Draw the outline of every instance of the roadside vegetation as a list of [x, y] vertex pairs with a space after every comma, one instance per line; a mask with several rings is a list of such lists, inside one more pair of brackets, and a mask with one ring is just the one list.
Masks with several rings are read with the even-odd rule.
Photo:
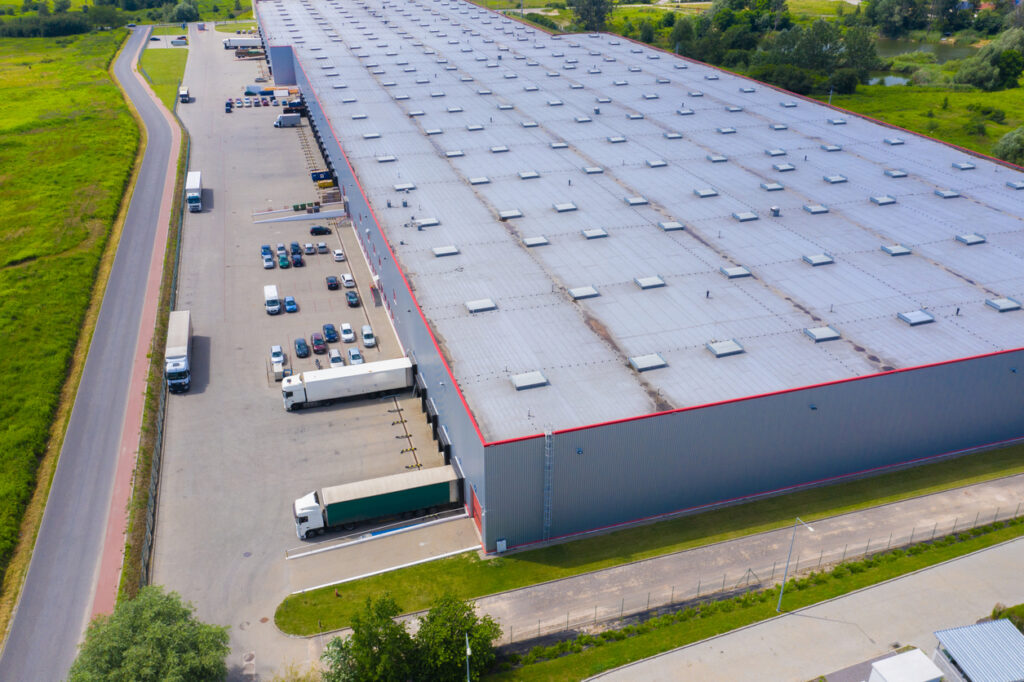
[[1024, 446], [1015, 446], [865, 479], [812, 489], [560, 544], [484, 560], [475, 553], [464, 554], [286, 598], [274, 613], [277, 626], [287, 634], [308, 635], [348, 626], [360, 605], [369, 597], [388, 591], [406, 613], [426, 609], [436, 597], [448, 591], [460, 599], [469, 599], [675, 552], [786, 526], [797, 516], [810, 521], [1008, 475], [1024, 472]]
[[217, 21], [252, 18], [251, 2], [238, 0], [105, 0], [90, 2], [86, 0], [0, 0], [0, 36], [19, 37], [52, 37], [85, 33], [95, 30], [108, 30], [132, 23], [171, 23], [179, 25], [183, 22], [202, 21]]
[[38, 482], [41, 487], [40, 506], [33, 513], [40, 517], [53, 466], [51, 462], [43, 480], [37, 481], [37, 469], [53, 434], [55, 447], [60, 443], [65, 422], [53, 422], [73, 360], [83, 361], [89, 331], [75, 356], [100, 263], [129, 178], [139, 139], [138, 129], [106, 68], [124, 38], [123, 30], [60, 38], [0, 39], [0, 182], [4, 197], [0, 204], [0, 374], [5, 396], [0, 402], [0, 480], [0, 573], [4, 578], [3, 614], [9, 614], [10, 600], [25, 572], [39, 518], [25, 523], [27, 549], [20, 565], [10, 574], [9, 563], [19, 535], [26, 506]]
[[[748, 625], [775, 617], [779, 586], [725, 600], [703, 602], [621, 627], [593, 634], [583, 633], [553, 645], [535, 647], [522, 656], [512, 655], [499, 660], [496, 673], [488, 679], [547, 681], [579, 680], [616, 667]], [[829, 571], [813, 572], [805, 577], [790, 579], [786, 585], [784, 611], [790, 612], [966, 555], [1024, 535], [1024, 520], [1000, 522], [900, 549], [883, 552], [858, 561], [843, 562]], [[997, 606], [992, 617], [1020, 617], [1022, 612]]]
[[182, 79], [188, 55], [188, 50], [183, 48], [148, 48], [143, 51], [139, 61], [140, 67], [156, 94], [168, 109], [174, 111], [177, 99], [178, 89]]
[[1009, 619], [1017, 629], [1024, 633], [1024, 604], [1020, 604], [1013, 606], [1007, 607], [1001, 604], [997, 604], [994, 608], [991, 615], [993, 620], [1004, 619]]

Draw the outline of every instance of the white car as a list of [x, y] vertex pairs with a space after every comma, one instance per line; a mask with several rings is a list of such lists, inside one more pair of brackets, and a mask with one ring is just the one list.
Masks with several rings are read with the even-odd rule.
[[304, 251], [306, 255], [312, 255], [316, 253], [316, 249], [312, 243], [304, 243]]
[[284, 364], [284, 355], [282, 347], [279, 345], [271, 345], [270, 356], [271, 364]]
[[350, 365], [354, 365], [363, 364], [364, 360], [357, 347], [347, 349], [347, 353]]
[[329, 350], [328, 355], [329, 363], [330, 367], [337, 367], [344, 366], [345, 364], [343, 357], [338, 349], [333, 348]]
[[274, 269], [275, 265], [273, 258], [264, 254], [263, 259], [263, 269]]
[[340, 276], [342, 283], [345, 288], [351, 288], [355, 287], [355, 283], [354, 279], [350, 273], [342, 273]]
[[341, 262], [345, 261], [345, 255], [341, 249], [334, 249], [333, 252], [334, 262]]
[[340, 328], [340, 336], [342, 341], [346, 343], [350, 343], [355, 342], [356, 338], [353, 329], [349, 323], [341, 323]]
[[370, 325], [363, 325], [361, 329], [361, 334], [364, 346], [367, 348], [375, 347], [377, 343], [374, 334]]

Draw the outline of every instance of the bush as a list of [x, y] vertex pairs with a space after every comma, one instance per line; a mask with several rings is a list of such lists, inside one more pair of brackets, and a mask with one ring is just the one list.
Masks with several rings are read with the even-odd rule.
[[1024, 165], [1024, 125], [1007, 133], [997, 142], [993, 148], [993, 155], [1006, 161], [1020, 165]]
[[559, 26], [551, 18], [547, 16], [535, 13], [529, 13], [524, 16], [527, 20], [538, 25], [554, 30], [559, 30]]

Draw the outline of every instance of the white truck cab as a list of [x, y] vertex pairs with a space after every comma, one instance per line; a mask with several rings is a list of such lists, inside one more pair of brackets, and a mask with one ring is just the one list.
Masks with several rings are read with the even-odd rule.
[[313, 491], [295, 500], [293, 509], [295, 518], [296, 532], [299, 539], [303, 540], [321, 531], [324, 527], [324, 522], [317, 494]]

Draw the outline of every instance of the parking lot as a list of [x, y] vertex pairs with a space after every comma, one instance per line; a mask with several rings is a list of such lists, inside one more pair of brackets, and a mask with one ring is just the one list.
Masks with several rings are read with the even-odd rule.
[[[329, 343], [331, 348], [357, 347], [368, 362], [404, 355], [384, 308], [375, 304], [368, 267], [347, 221], [309, 220], [257, 224], [265, 212], [317, 199], [299, 129], [272, 127], [280, 107], [245, 108], [225, 114], [224, 100], [238, 96], [259, 74], [260, 61], [239, 61], [220, 44], [225, 34], [190, 30], [190, 55], [183, 84], [191, 90], [193, 102], [179, 106], [178, 113], [191, 134], [189, 169], [203, 172], [203, 212], [185, 214], [177, 309], [191, 309], [194, 329], [192, 390], [169, 398], [151, 581], [177, 591], [196, 605], [199, 618], [231, 626], [232, 677], [258, 670], [263, 676], [287, 662], [316, 657], [305, 641], [284, 639], [273, 625], [273, 612], [280, 600], [308, 579], [350, 575], [352, 553], [340, 550], [309, 558], [318, 568], [310, 573], [301, 560], [285, 561], [285, 551], [298, 545], [291, 510], [292, 500], [315, 488], [444, 464], [418, 400], [411, 395], [362, 400], [291, 413], [284, 411], [280, 389], [269, 368], [270, 345], [284, 346], [287, 368], [296, 372], [314, 369], [317, 358], [325, 368], [327, 355], [295, 356], [294, 338], [308, 339], [325, 324], [372, 325], [378, 344], [368, 349], [362, 341]], [[304, 255], [305, 267], [263, 269], [261, 246], [296, 241], [343, 249], [347, 260], [336, 263], [331, 253]], [[428, 533], [415, 542], [417, 554], [405, 559], [399, 546], [367, 570], [375, 570], [420, 557], [426, 548], [437, 546], [437, 554], [466, 546], [466, 533], [444, 530], [432, 542]], [[262, 290], [269, 283], [297, 301], [298, 312], [267, 315]], [[351, 273], [356, 287], [328, 290], [325, 277]], [[310, 237], [311, 225], [328, 225], [330, 235]], [[349, 307], [344, 293], [358, 291], [360, 307]], [[243, 657], [256, 651], [255, 661]]]

